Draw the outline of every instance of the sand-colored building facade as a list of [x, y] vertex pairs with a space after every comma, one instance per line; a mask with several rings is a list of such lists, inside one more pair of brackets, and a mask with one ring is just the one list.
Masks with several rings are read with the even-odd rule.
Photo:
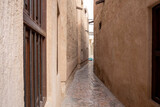
[[[67, 81], [69, 77], [72, 73], [78, 64], [78, 30], [77, 11], [76, 6], [77, 0], [46, 0], [46, 59], [46, 78], [47, 80], [46, 85], [47, 89], [46, 102], [44, 107], [61, 107], [61, 102], [63, 98], [63, 86], [62, 82]], [[25, 99], [24, 69], [24, 40], [23, 36], [24, 32], [23, 33], [24, 27], [24, 19], [23, 12], [24, 4], [23, 0], [0, 0], [0, 59], [0, 97], [1, 95], [0, 102], [0, 107], [25, 107]], [[83, 6], [81, 11], [84, 11]], [[87, 43], [87, 40], [83, 41]], [[85, 19], [81, 21], [86, 21]]]
[[[71, 82], [74, 72], [84, 64], [88, 61], [88, 32], [86, 32], [88, 29], [88, 19], [87, 12], [83, 7], [83, 0], [69, 0], [63, 1], [65, 0], [59, 0], [58, 3], [59, 12], [58, 19], [58, 73], [59, 73], [61, 77], [62, 93], [64, 94], [67, 87], [70, 82]], [[82, 45], [83, 43], [83, 47]]]
[[160, 3], [160, 0], [105, 0], [105, 2], [98, 4], [95, 3], [99, 0], [95, 0], [94, 7], [94, 20], [95, 24], [94, 29], [95, 43], [94, 50], [95, 58], [95, 62], [94, 66], [96, 75], [100, 78], [103, 82], [126, 107], [159, 107], [160, 105], [154, 101], [153, 102], [152, 95], [152, 37], [152, 11], [153, 7], [154, 7]]

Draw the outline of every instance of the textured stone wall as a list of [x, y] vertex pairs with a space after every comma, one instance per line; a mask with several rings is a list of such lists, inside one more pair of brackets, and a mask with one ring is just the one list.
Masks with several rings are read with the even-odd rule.
[[58, 17], [58, 74], [60, 74], [61, 81], [62, 87], [62, 93], [65, 94], [66, 86], [68, 80], [70, 76], [76, 67], [78, 63], [78, 54], [77, 56], [78, 50], [78, 46], [77, 23], [76, 5], [76, 0], [59, 0], [58, 3], [59, 12]]
[[24, 95], [23, 76], [23, 4], [22, 0], [0, 0], [0, 107], [24, 107]]
[[[81, 9], [77, 9], [77, 28], [78, 42], [78, 67], [80, 67], [81, 61], [81, 29], [82, 25], [81, 27], [82, 19], [82, 10]], [[83, 7], [82, 4], [82, 0], [77, 0], [76, 4], [77, 2], [77, 7], [83, 8], [81, 7]]]
[[78, 42], [77, 27], [77, 21], [76, 6], [76, 0], [67, 0], [67, 77], [69, 77], [73, 70], [74, 70], [78, 63]]
[[[105, 4], [94, 5], [94, 15], [95, 25], [94, 29], [95, 39], [95, 72], [98, 76], [105, 84], [119, 99], [124, 104], [128, 107], [159, 107], [159, 105], [154, 102], [151, 98], [151, 76], [152, 72], [151, 67], [151, 57], [152, 51], [151, 47], [152, 35], [152, 7], [159, 3], [159, 0], [105, 0]], [[101, 29], [99, 29], [99, 22], [103, 23]]]
[[[66, 87], [70, 80], [70, 78], [77, 67], [77, 66], [81, 60], [81, 56], [86, 56], [82, 59], [85, 59], [86, 57], [87, 52], [86, 49], [87, 41], [88, 41], [85, 35], [86, 35], [85, 30], [88, 23], [87, 24], [87, 19], [86, 17], [82, 19], [82, 15], [84, 10], [79, 10], [76, 8], [77, 6], [82, 7], [82, 1], [80, 0], [59, 0], [58, 3], [59, 12], [58, 15], [58, 74], [60, 74], [61, 81], [62, 85], [62, 93], [65, 94], [65, 91]], [[82, 40], [84, 45], [85, 46], [81, 47], [81, 42]], [[82, 48], [83, 51], [83, 47], [84, 48], [84, 52], [82, 53], [80, 53]], [[82, 31], [81, 28], [81, 27], [85, 27]], [[82, 36], [85, 37], [81, 40]], [[82, 24], [83, 20], [84, 22], [82, 26]], [[84, 32], [83, 34], [81, 33]]]
[[89, 43], [89, 31], [88, 27], [89, 29], [88, 20], [88, 14], [86, 9], [83, 9], [82, 12], [82, 17], [81, 21], [82, 19], [81, 28], [81, 48], [80, 46], [81, 51], [81, 55], [80, 60], [81, 58], [81, 63], [82, 63], [87, 60], [88, 60], [88, 55], [89, 49], [88, 51]]

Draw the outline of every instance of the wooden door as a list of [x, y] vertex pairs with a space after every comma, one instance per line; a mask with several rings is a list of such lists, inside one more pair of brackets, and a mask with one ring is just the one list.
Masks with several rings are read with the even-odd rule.
[[152, 11], [153, 15], [153, 31], [152, 46], [152, 96], [153, 100], [154, 100], [159, 103], [160, 103], [160, 3], [159, 5], [155, 6]]
[[24, 31], [23, 29], [24, 39], [24, 80], [25, 98], [25, 107], [44, 107], [44, 105], [46, 101], [46, 0], [24, 0], [23, 21], [24, 19]]

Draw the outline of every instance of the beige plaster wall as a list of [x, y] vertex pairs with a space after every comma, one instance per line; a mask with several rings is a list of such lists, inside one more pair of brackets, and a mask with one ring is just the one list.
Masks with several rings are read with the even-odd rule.
[[77, 7], [81, 8], [83, 9], [77, 9], [77, 23], [78, 31], [77, 29], [78, 34], [77, 32], [78, 36], [78, 62], [79, 68], [82, 64], [83, 63], [88, 60], [88, 51], [89, 53], [88, 46], [89, 42], [88, 27], [89, 29], [88, 20], [88, 13], [85, 13], [85, 9], [83, 7], [83, 0], [77, 0]]
[[[81, 61], [81, 29], [82, 25], [81, 27], [82, 19], [82, 10], [81, 9], [77, 9], [77, 28], [78, 42], [78, 67], [80, 67]], [[77, 0], [76, 4], [77, 2], [77, 8], [80, 7], [78, 8], [83, 8], [83, 5], [82, 0]]]
[[88, 54], [89, 58], [93, 58], [94, 56], [93, 52], [94, 54], [94, 37], [93, 36], [89, 36], [89, 56]]
[[[59, 0], [58, 4], [59, 6], [59, 11], [58, 28], [59, 28], [58, 31], [58, 71], [62, 77], [61, 80], [62, 82], [66, 82], [70, 76], [77, 66], [79, 62], [81, 63], [84, 59], [88, 59], [85, 57], [88, 55], [87, 50], [88, 38], [86, 31], [84, 31], [88, 29], [88, 21], [83, 9], [81, 10], [76, 9], [77, 6], [83, 8], [82, 1], [83, 0], [70, 0], [62, 1], [64, 0]], [[83, 47], [80, 46], [83, 45]], [[82, 49], [82, 53], [81, 51]], [[79, 59], [80, 61], [78, 61]], [[82, 28], [84, 29], [81, 29]], [[82, 61], [81, 60], [82, 58]]]
[[76, 0], [67, 0], [67, 79], [76, 67], [78, 63], [78, 42], [77, 27], [77, 22], [76, 24], [77, 20], [76, 7]]
[[[23, 1], [21, 0], [0, 0], [0, 54], [0, 94], [1, 98], [0, 99], [0, 107], [23, 107], [24, 105], [24, 100], [23, 67]], [[57, 63], [58, 65], [57, 56], [58, 51], [57, 49], [58, 45], [57, 41], [58, 39], [57, 34], [58, 36], [58, 32], [57, 21], [58, 23], [57, 14], [57, 0], [47, 0], [47, 101], [45, 107], [60, 107], [62, 97], [61, 96], [61, 77], [60, 73], [57, 73], [58, 68]], [[62, 23], [60, 28], [62, 28], [61, 32], [66, 31], [65, 25], [63, 28], [63, 23]], [[66, 11], [65, 7], [64, 7], [61, 12], [66, 13], [63, 11]], [[68, 18], [64, 17], [60, 20], [68, 20], [66, 19]], [[66, 1], [62, 1], [61, 5], [63, 6], [63, 2], [65, 2]], [[63, 49], [61, 50], [65, 49], [67, 48], [61, 48]], [[63, 67], [59, 67], [62, 68], [63, 70]], [[66, 43], [65, 46], [67, 46]]]
[[[82, 17], [81, 21], [82, 19], [81, 28], [81, 56], [80, 60], [81, 58], [81, 63], [82, 63], [88, 60], [88, 55], [89, 51], [88, 47], [89, 49], [89, 29], [88, 18], [88, 14], [86, 9], [83, 9], [82, 12]], [[86, 14], [85, 12], [86, 10]]]
[[[82, 19], [82, 15], [84, 10], [78, 10], [76, 7], [78, 6], [83, 8], [82, 4], [82, 0], [58, 0], [58, 6], [59, 10], [58, 17], [58, 74], [60, 74], [62, 87], [62, 93], [65, 94], [65, 92], [67, 85], [70, 82], [75, 70], [76, 68], [77, 70], [77, 65], [81, 63], [81, 56], [87, 56], [83, 54], [87, 54], [88, 56], [86, 49], [87, 42], [85, 30], [83, 28], [83, 32], [80, 27], [87, 27], [87, 21], [88, 21], [86, 17]], [[80, 53], [82, 48], [84, 48], [85, 52], [86, 53]], [[81, 41], [83, 41], [83, 43], [85, 43], [84, 47], [82, 47], [81, 46]], [[84, 23], [82, 26], [82, 22], [84, 21]], [[83, 37], [84, 36], [83, 40], [80, 39]], [[84, 34], [82, 36], [82, 31]], [[86, 29], [88, 28], [84, 28]]]
[[61, 79], [62, 93], [65, 94], [65, 92], [68, 80], [75, 68], [76, 68], [78, 60], [78, 55], [77, 57], [78, 49], [77, 31], [76, 18], [77, 18], [76, 13], [76, 1], [74, 0], [59, 0], [58, 3], [59, 10], [58, 23], [58, 74], [60, 74]]
[[23, 4], [22, 0], [0, 0], [0, 107], [23, 107], [24, 105], [24, 99], [23, 72]]
[[[105, 84], [123, 104], [127, 107], [159, 107], [160, 105], [156, 104], [151, 98], [151, 53], [152, 53], [151, 49], [152, 27], [152, 7], [159, 3], [159, 0], [105, 0], [105, 4], [94, 5], [94, 15], [95, 25], [94, 29], [95, 37], [95, 63], [94, 68], [95, 66], [95, 72], [98, 76]], [[101, 30], [99, 30], [99, 24], [101, 20], [102, 26]]]
[[67, 0], [58, 0], [59, 13], [58, 20], [58, 73], [59, 73], [61, 77], [61, 81], [66, 81], [67, 77], [67, 71], [66, 73], [67, 69]]
[[58, 48], [57, 41], [58, 30], [57, 23], [58, 19], [57, 18], [57, 0], [47, 0], [47, 102], [45, 106], [46, 107], [60, 107], [61, 103], [61, 88], [60, 75], [56, 73], [58, 69], [57, 68], [57, 52], [58, 54], [57, 46]]

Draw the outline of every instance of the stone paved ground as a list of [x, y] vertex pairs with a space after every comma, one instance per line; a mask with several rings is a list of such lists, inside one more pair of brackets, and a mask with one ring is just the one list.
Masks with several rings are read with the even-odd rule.
[[67, 91], [66, 97], [65, 97], [63, 102], [62, 103], [62, 107], [124, 107], [112, 94], [104, 85], [94, 74], [93, 71], [93, 64], [92, 62], [88, 62], [90, 63], [86, 65], [81, 69], [79, 70], [75, 73], [73, 81], [70, 85]]

